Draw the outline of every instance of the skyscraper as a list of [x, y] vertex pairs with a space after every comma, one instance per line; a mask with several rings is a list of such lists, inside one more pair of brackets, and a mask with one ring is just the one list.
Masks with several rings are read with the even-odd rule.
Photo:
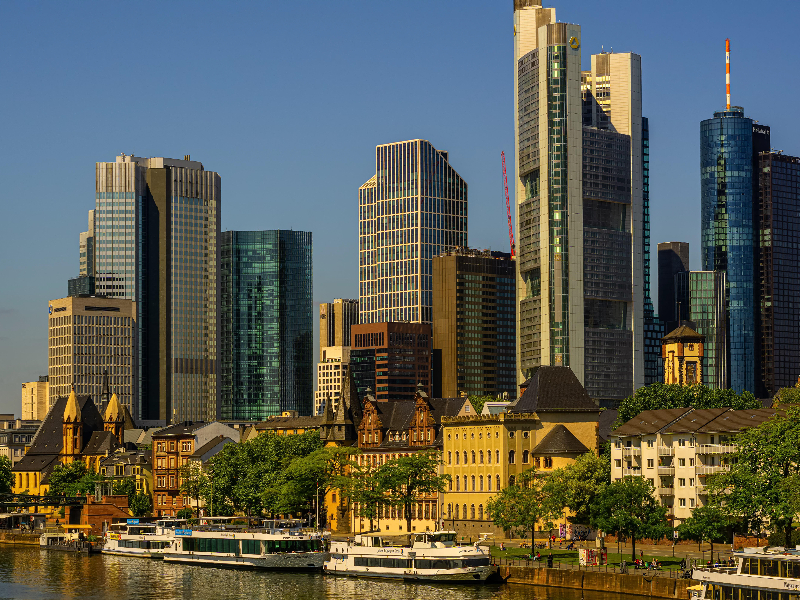
[[758, 241], [754, 221], [757, 211], [757, 179], [753, 175], [758, 163], [758, 151], [769, 151], [769, 127], [756, 124], [744, 115], [744, 108], [729, 106], [726, 110], [715, 112], [713, 118], [702, 121], [700, 131], [701, 181], [701, 229], [702, 261], [704, 270], [725, 272], [726, 276], [729, 358], [728, 369], [730, 387], [738, 393], [745, 391], [756, 392], [756, 367], [755, 278], [754, 255]]
[[313, 330], [312, 263], [312, 236], [310, 232], [280, 230], [262, 231], [229, 231], [221, 233], [220, 290], [221, 417], [225, 419], [262, 420], [285, 411], [296, 411], [303, 415], [311, 415], [313, 398]]
[[94, 263], [95, 255], [94, 250], [95, 230], [94, 223], [95, 209], [88, 211], [88, 227], [86, 232], [80, 233], [79, 240], [79, 263], [80, 265], [79, 276], [94, 276], [95, 272], [94, 267]]
[[320, 360], [324, 360], [323, 353], [324, 349], [330, 347], [349, 347], [350, 341], [351, 326], [358, 323], [358, 300], [342, 299], [336, 299], [331, 303], [323, 303], [319, 304], [320, 326]]
[[351, 326], [358, 324], [358, 300], [336, 299], [331, 303], [323, 303], [319, 304], [320, 346], [320, 357], [317, 366], [317, 383], [314, 395], [314, 415], [323, 414], [326, 402], [330, 399], [335, 408], [344, 389], [344, 385], [349, 373], [351, 333]]
[[650, 168], [650, 146], [649, 123], [648, 118], [642, 117], [642, 207], [643, 211], [642, 230], [642, 251], [643, 293], [644, 305], [643, 309], [644, 323], [644, 384], [648, 385], [660, 381], [662, 377], [661, 339], [666, 333], [663, 320], [656, 314], [653, 306], [651, 294], [651, 245], [649, 176]]
[[98, 294], [134, 300], [137, 307], [140, 397], [134, 404], [133, 413], [137, 418], [173, 421], [214, 419], [218, 415], [217, 348], [219, 322], [217, 313], [218, 275], [218, 238], [220, 223], [221, 178], [217, 173], [205, 170], [201, 162], [163, 158], [142, 158], [123, 154], [113, 163], [96, 163], [95, 254], [96, 289]]
[[506, 392], [512, 398], [516, 398], [515, 331], [515, 265], [508, 253], [483, 251], [457, 248], [445, 252], [433, 259], [433, 396], [453, 398], [461, 394], [497, 396]]
[[519, 240], [517, 293], [518, 345], [518, 380], [526, 379], [540, 365], [569, 366], [592, 397], [614, 401], [624, 398], [644, 383], [645, 229], [643, 195], [646, 143], [641, 112], [641, 58], [634, 53], [592, 55], [591, 70], [581, 72], [581, 27], [556, 21], [554, 9], [544, 9], [538, 0], [515, 1], [515, 134], [517, 165], [516, 208]]
[[764, 152], [759, 155], [759, 201], [758, 206], [760, 247], [757, 306], [760, 320], [760, 357], [758, 373], [766, 395], [773, 396], [781, 388], [794, 386], [800, 375], [800, 249], [797, 242], [797, 235], [800, 230], [800, 158], [772, 152]]
[[663, 242], [658, 244], [658, 250], [659, 316], [665, 323], [667, 332], [676, 328], [681, 320], [688, 319], [689, 309], [688, 304], [681, 304], [681, 311], [679, 315], [675, 288], [676, 274], [689, 271], [690, 248], [688, 243], [682, 242]]
[[377, 146], [375, 173], [359, 190], [359, 320], [361, 324], [394, 321], [431, 322], [432, 300], [432, 259], [445, 248], [467, 245], [467, 185], [449, 163], [447, 152], [438, 150], [425, 140], [413, 140]]

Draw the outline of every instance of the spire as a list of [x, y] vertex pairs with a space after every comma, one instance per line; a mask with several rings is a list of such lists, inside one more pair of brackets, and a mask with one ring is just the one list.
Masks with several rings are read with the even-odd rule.
[[726, 90], [727, 110], [730, 110], [731, 106], [730, 79], [730, 40], [726, 38]]
[[334, 415], [332, 405], [332, 400], [329, 391], [326, 395], [325, 410], [323, 424], [330, 424], [334, 423]]
[[76, 423], [81, 421], [82, 417], [81, 411], [73, 385], [70, 394], [68, 398], [63, 417], [64, 422]]
[[106, 368], [103, 374], [102, 386], [101, 395], [101, 404], [103, 403], [107, 404], [110, 398], [109, 381], [108, 372]]
[[104, 421], [107, 423], [116, 423], [124, 420], [124, 412], [117, 396], [114, 392], [109, 401], [105, 412]]

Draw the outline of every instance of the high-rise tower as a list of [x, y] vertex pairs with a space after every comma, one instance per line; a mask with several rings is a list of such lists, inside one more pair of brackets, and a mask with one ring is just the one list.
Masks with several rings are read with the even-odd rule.
[[140, 401], [136, 403], [132, 412], [136, 418], [172, 421], [191, 420], [213, 420], [218, 415], [217, 348], [219, 321], [217, 316], [220, 210], [221, 179], [217, 173], [205, 170], [201, 162], [163, 158], [143, 158], [123, 155], [112, 162], [96, 164], [95, 254], [96, 292], [111, 297], [135, 300], [137, 309]]
[[431, 323], [432, 307], [432, 259], [446, 248], [467, 246], [467, 184], [449, 164], [447, 151], [437, 150], [426, 140], [413, 140], [377, 146], [375, 175], [359, 188], [359, 324], [395, 321]]

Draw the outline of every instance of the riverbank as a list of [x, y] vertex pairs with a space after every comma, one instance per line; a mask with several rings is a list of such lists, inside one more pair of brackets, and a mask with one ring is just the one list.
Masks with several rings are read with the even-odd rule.
[[689, 579], [680, 579], [643, 575], [618, 574], [599, 571], [566, 570], [532, 567], [500, 565], [497, 572], [505, 582], [512, 585], [516, 584], [568, 589], [592, 591], [667, 599], [688, 600], [689, 596], [688, 588], [699, 582]]
[[35, 534], [27, 534], [4, 531], [0, 533], [0, 544], [20, 545], [39, 546], [39, 535]]

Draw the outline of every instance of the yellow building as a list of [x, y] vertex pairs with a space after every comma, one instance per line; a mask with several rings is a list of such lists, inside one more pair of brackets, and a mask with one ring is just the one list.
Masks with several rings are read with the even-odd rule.
[[703, 378], [702, 368], [704, 336], [684, 324], [677, 328], [662, 338], [662, 355], [664, 366], [664, 384], [670, 384], [685, 385], [702, 384]]
[[504, 534], [493, 523], [486, 509], [490, 499], [502, 489], [514, 483], [519, 474], [532, 468], [544, 474], [572, 463], [580, 455], [587, 452], [598, 452], [598, 425], [600, 410], [568, 367], [542, 366], [521, 388], [521, 396], [509, 406], [506, 413], [442, 418], [443, 450], [443, 471], [451, 477], [448, 489], [441, 500], [440, 513], [444, 526], [466, 536], [475, 537], [482, 533]]

